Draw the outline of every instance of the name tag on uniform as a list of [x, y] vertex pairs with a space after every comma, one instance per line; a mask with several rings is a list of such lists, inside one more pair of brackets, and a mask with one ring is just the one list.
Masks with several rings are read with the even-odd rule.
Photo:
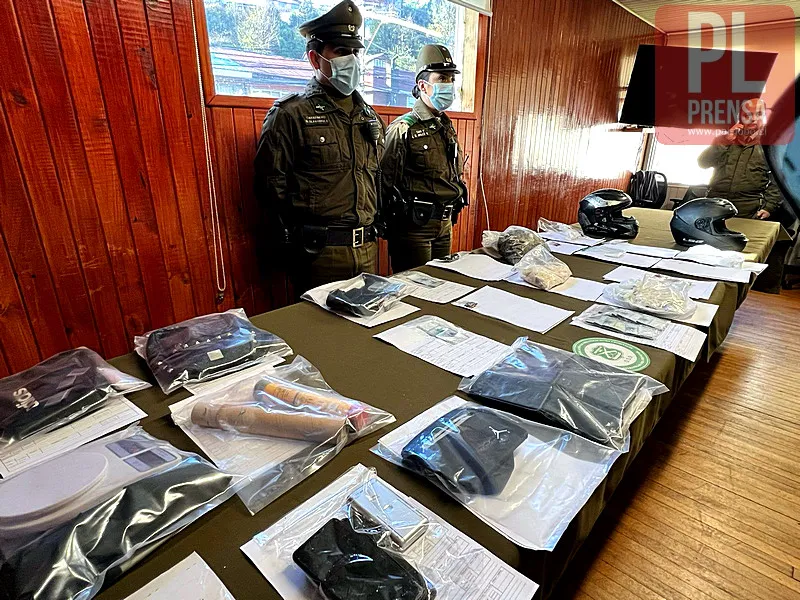
[[420, 130], [416, 130], [412, 131], [411, 136], [412, 139], [416, 139], [424, 136], [428, 136], [429, 135], [428, 131], [423, 129], [418, 129]]
[[312, 115], [310, 116], [304, 116], [303, 118], [305, 125], [310, 126], [325, 125], [329, 125], [329, 117], [326, 115]]

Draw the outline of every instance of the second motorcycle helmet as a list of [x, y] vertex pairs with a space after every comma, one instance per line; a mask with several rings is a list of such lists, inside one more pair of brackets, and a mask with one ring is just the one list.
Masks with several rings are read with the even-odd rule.
[[638, 233], [638, 222], [635, 218], [623, 216], [622, 211], [632, 205], [632, 200], [629, 195], [618, 189], [604, 188], [590, 193], [580, 201], [578, 213], [578, 220], [584, 234], [589, 237], [600, 238], [631, 239], [636, 237]]

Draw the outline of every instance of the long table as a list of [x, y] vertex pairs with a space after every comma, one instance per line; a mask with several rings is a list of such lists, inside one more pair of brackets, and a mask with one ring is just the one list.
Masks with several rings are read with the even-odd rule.
[[[283, 337], [296, 352], [316, 365], [331, 386], [344, 395], [365, 401], [395, 414], [397, 423], [349, 446], [322, 469], [252, 517], [235, 497], [160, 546], [97, 597], [106, 600], [125, 598], [195, 550], [207, 561], [238, 600], [275, 600], [281, 598], [238, 548], [359, 462], [375, 469], [382, 478], [427, 506], [541, 586], [536, 598], [547, 598], [586, 537], [644, 443], [695, 365], [666, 351], [641, 345], [652, 361], [644, 372], [665, 383], [672, 391], [656, 398], [632, 425], [630, 451], [618, 459], [600, 486], [569, 526], [552, 552], [532, 551], [518, 547], [426, 481], [373, 455], [369, 450], [380, 436], [454, 393], [461, 379], [371, 337], [380, 331], [396, 326], [402, 319], [369, 330], [305, 302], [251, 318], [256, 325]], [[451, 305], [439, 305], [411, 298], [406, 300], [422, 309], [404, 320], [427, 314], [437, 315], [469, 330], [508, 344], [520, 336], [569, 350], [575, 341], [597, 335], [564, 322], [543, 336]], [[155, 387], [130, 396], [149, 416], [142, 422], [146, 431], [183, 449], [198, 452], [196, 446], [170, 421], [168, 405], [188, 396], [184, 391], [166, 397]], [[745, 296], [750, 285], [719, 282], [709, 302], [721, 305], [709, 330], [709, 343], [698, 360], [705, 360], [724, 341], [736, 309]], [[674, 246], [668, 227], [669, 212], [637, 209], [631, 211], [640, 221], [641, 228], [637, 243], [669, 247]], [[733, 220], [728, 225], [746, 233], [751, 241], [745, 251], [756, 253], [760, 260], [766, 258], [779, 233], [775, 223]], [[591, 303], [505, 282], [490, 284], [519, 295], [578, 312], [588, 307]], [[562, 257], [576, 276], [599, 281], [617, 265], [574, 256]], [[154, 382], [142, 360], [131, 354], [110, 361], [121, 370]], [[420, 270], [438, 277], [479, 287], [487, 283], [430, 266]]]

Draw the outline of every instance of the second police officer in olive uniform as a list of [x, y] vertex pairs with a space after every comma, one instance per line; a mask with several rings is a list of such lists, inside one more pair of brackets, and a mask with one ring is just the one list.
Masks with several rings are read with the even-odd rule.
[[297, 297], [308, 289], [330, 282], [377, 271], [378, 254], [375, 225], [379, 199], [378, 180], [379, 159], [384, 143], [384, 126], [380, 118], [356, 90], [361, 70], [357, 54], [364, 47], [359, 32], [363, 19], [357, 6], [350, 0], [344, 0], [325, 14], [301, 25], [299, 31], [307, 40], [307, 57], [315, 72], [302, 94], [292, 94], [276, 101], [264, 120], [255, 160], [256, 197], [264, 208], [272, 236], [276, 238], [278, 259], [284, 261]]
[[417, 100], [411, 112], [396, 119], [387, 129], [385, 150], [382, 161], [383, 195], [385, 201], [390, 203], [387, 234], [392, 270], [397, 272], [419, 266], [434, 258], [440, 258], [450, 254], [452, 224], [456, 221], [458, 213], [467, 203], [466, 187], [463, 182], [464, 158], [451, 119], [443, 112], [453, 104], [455, 90], [454, 77], [459, 71], [446, 47], [434, 44], [423, 46], [417, 58], [416, 83], [413, 93]]

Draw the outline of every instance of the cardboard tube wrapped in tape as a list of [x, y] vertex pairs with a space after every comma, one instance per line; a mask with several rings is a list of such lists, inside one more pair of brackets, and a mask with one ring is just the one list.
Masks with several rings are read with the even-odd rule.
[[255, 385], [255, 399], [260, 400], [265, 396], [270, 397], [263, 400], [272, 405], [269, 398], [273, 398], [283, 403], [299, 409], [307, 408], [309, 413], [327, 414], [347, 417], [351, 426], [358, 432], [367, 422], [369, 417], [364, 404], [333, 394], [322, 394], [309, 389], [303, 389], [291, 384], [286, 384], [271, 378], [263, 378]]
[[245, 404], [215, 404], [211, 402], [197, 402], [192, 409], [191, 421], [200, 426], [226, 430], [234, 430], [242, 433], [318, 442], [335, 441], [347, 422], [347, 415], [317, 414], [300, 410], [294, 411], [279, 410], [259, 403]]

